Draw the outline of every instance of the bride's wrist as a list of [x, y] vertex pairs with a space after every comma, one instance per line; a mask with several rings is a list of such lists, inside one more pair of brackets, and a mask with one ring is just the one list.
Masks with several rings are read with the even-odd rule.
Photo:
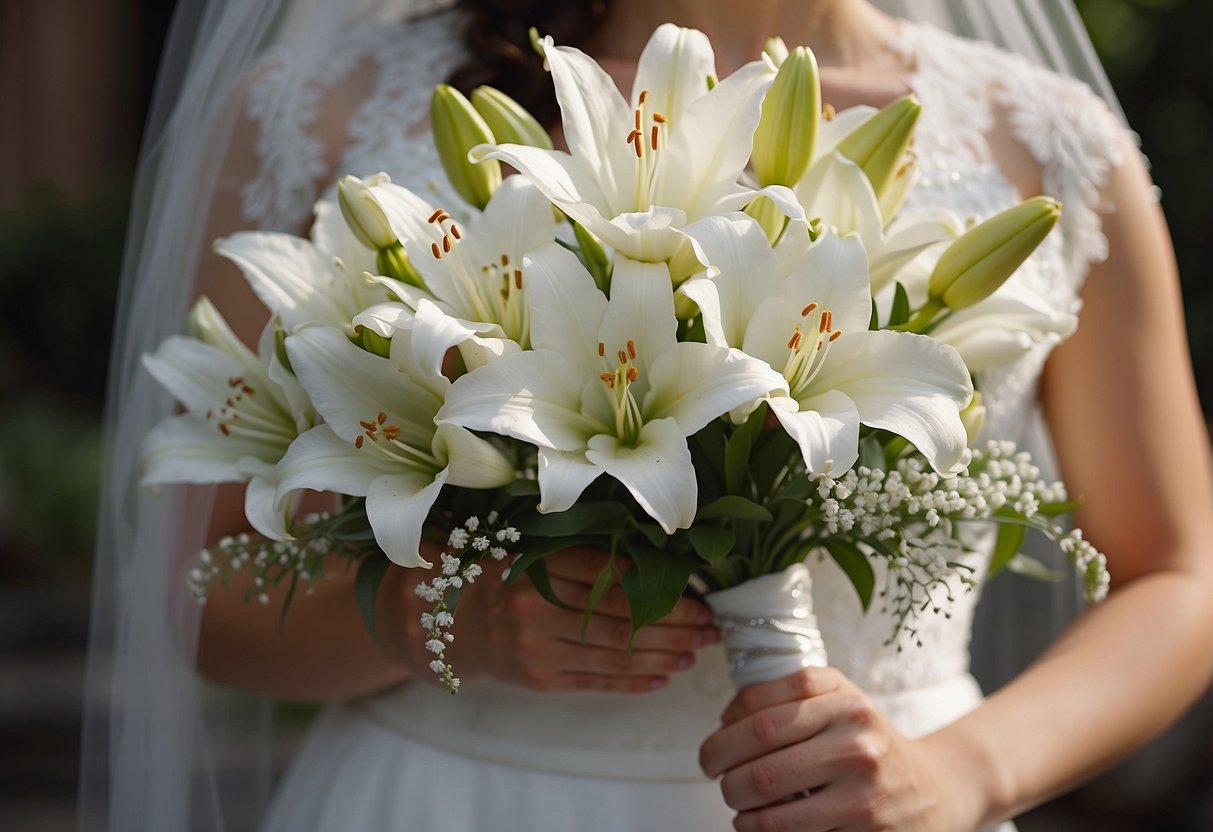
[[955, 723], [917, 741], [921, 749], [926, 752], [932, 764], [942, 800], [948, 804], [949, 828], [969, 830], [1004, 820], [1010, 815], [1014, 801], [1011, 795], [1011, 790], [997, 758], [965, 732], [962, 725]]

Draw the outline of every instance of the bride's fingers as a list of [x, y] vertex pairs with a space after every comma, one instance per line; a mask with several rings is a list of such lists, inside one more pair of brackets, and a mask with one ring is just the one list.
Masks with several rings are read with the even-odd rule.
[[721, 728], [709, 737], [700, 748], [700, 765], [707, 777], [715, 777], [784, 747], [809, 740], [824, 731], [837, 713], [826, 696], [816, 699], [785, 703], [762, 710]]
[[[689, 598], [682, 598], [671, 612], [656, 625], [645, 628], [650, 629], [654, 626], [679, 626], [710, 627], [712, 619], [710, 611], [704, 603]], [[591, 597], [592, 586], [562, 577], [552, 576], [551, 583], [554, 593], [569, 606], [579, 609], [588, 608]], [[630, 608], [625, 594], [620, 587], [616, 586], [608, 590], [594, 605], [594, 617], [605, 616], [630, 620]]]
[[819, 791], [787, 801], [739, 813], [734, 820], [733, 827], [738, 832], [762, 832], [766, 830], [777, 829], [786, 832], [837, 832], [840, 828], [835, 819], [838, 815], [838, 798], [833, 787], [827, 787]]
[[[673, 653], [690, 653], [708, 644], [716, 643], [720, 637], [711, 627], [659, 625], [651, 625], [641, 629], [631, 646], [633, 650], [646, 650]], [[627, 651], [632, 638], [631, 619], [605, 616], [596, 614], [589, 621], [585, 631], [585, 644], [601, 648], [608, 648], [621, 653]], [[567, 632], [561, 634], [561, 640], [581, 643], [580, 616], [571, 639]]]
[[726, 804], [735, 810], [743, 812], [778, 803], [801, 795], [808, 791], [824, 791], [824, 787], [838, 781], [841, 765], [836, 743], [831, 743], [824, 737], [788, 746], [729, 770], [721, 780], [721, 790]]
[[553, 665], [563, 672], [585, 672], [606, 675], [629, 676], [663, 676], [685, 670], [693, 665], [695, 658], [693, 654], [661, 651], [635, 650], [630, 653], [612, 649], [586, 645], [565, 643], [556, 647], [551, 657]]
[[837, 690], [845, 684], [846, 680], [842, 673], [833, 668], [809, 667], [770, 682], [748, 686], [736, 695], [721, 715], [722, 724], [728, 725], [756, 712], [778, 704], [809, 699]]

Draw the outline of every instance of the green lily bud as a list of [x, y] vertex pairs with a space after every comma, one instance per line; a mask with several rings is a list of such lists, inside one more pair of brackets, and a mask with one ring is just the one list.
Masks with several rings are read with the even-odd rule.
[[391, 339], [383, 336], [364, 326], [356, 326], [355, 331], [355, 342], [368, 352], [378, 356], [386, 358], [390, 356]]
[[435, 87], [431, 103], [431, 120], [435, 144], [441, 161], [452, 186], [466, 201], [480, 209], [485, 207], [502, 180], [500, 163], [494, 159], [474, 164], [468, 160], [469, 151], [480, 144], [496, 144], [495, 137], [487, 124], [466, 97], [449, 85], [440, 84]]
[[294, 370], [289, 358], [285, 343], [288, 334], [279, 321], [275, 324], [274, 341], [275, 354], [282, 366], [292, 375], [294, 375]]
[[345, 176], [339, 179], [337, 186], [338, 204], [347, 225], [360, 242], [369, 249], [378, 250], [398, 244], [397, 236], [392, 229], [385, 213], [371, 189], [375, 185], [391, 181], [386, 175], [380, 173], [366, 182], [354, 176]]
[[612, 270], [612, 264], [600, 239], [580, 223], [572, 222], [573, 230], [584, 263], [594, 280], [597, 287], [605, 294], [609, 296], [610, 285]]
[[864, 122], [841, 141], [837, 148], [838, 152], [859, 165], [867, 176], [878, 199], [882, 197], [904, 165], [904, 157], [913, 137], [914, 129], [923, 107], [913, 95], [907, 95], [893, 102]]
[[787, 219], [783, 212], [768, 198], [764, 196], [759, 196], [743, 208], [743, 212], [755, 219], [762, 228], [767, 237], [769, 242], [773, 245], [779, 240], [787, 223]]
[[789, 55], [789, 50], [782, 38], [778, 37], [774, 37], [767, 40], [764, 46], [763, 52], [778, 69], [787, 59]]
[[969, 446], [974, 446], [984, 425], [986, 417], [986, 408], [980, 391], [974, 391], [973, 397], [970, 403], [960, 414], [961, 421], [966, 431]]
[[1038, 196], [1002, 212], [964, 233], [943, 252], [930, 278], [929, 287], [930, 298], [952, 309], [961, 309], [972, 305], [987, 297], [1002, 285], [1040, 244], [1056, 224], [1060, 216], [1061, 204], [1050, 197]]
[[796, 47], [781, 65], [763, 102], [760, 120], [755, 133], [751, 158], [754, 171], [760, 185], [793, 185], [803, 176], [812, 159], [822, 109], [820, 82], [817, 63], [812, 51], [804, 47]]
[[375, 259], [377, 273], [423, 289], [428, 289], [423, 278], [412, 265], [402, 244], [397, 240], [392, 245], [378, 250]]
[[492, 87], [482, 86], [473, 91], [470, 99], [473, 106], [485, 121], [497, 142], [518, 144], [552, 150], [553, 144], [548, 133], [531, 114], [516, 101], [504, 93]]

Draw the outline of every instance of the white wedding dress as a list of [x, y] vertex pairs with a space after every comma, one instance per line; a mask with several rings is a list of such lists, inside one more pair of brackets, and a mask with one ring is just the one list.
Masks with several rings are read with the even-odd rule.
[[[667, 688], [649, 695], [541, 694], [489, 682], [466, 684], [457, 696], [420, 682], [375, 697], [332, 706], [320, 719], [281, 785], [263, 828], [269, 832], [372, 830], [529, 830], [533, 832], [695, 832], [730, 829], [733, 814], [697, 766], [697, 750], [732, 693], [720, 649], [711, 649]], [[1077, 82], [1055, 76], [983, 44], [965, 41], [923, 25], [905, 24], [896, 46], [915, 60], [911, 85], [925, 106], [916, 147], [924, 177], [911, 199], [916, 206], [944, 206], [963, 215], [988, 216], [1020, 197], [993, 161], [986, 139], [999, 115], [1042, 167], [1044, 189], [1066, 205], [1060, 228], [1015, 279], [1029, 285], [1054, 309], [1073, 312], [1087, 265], [1105, 255], [1096, 193], [1119, 158], [1121, 126], [1101, 101]], [[295, 53], [272, 54], [249, 92], [247, 114], [260, 125], [258, 176], [243, 189], [245, 220], [262, 228], [305, 228], [328, 150], [315, 131], [324, 97], [370, 67], [371, 84], [353, 84], [365, 98], [352, 111], [338, 172], [365, 175], [384, 169], [399, 183], [424, 191], [438, 204], [454, 204], [436, 183], [441, 169], [428, 135], [409, 128], [425, 121], [430, 91], [464, 57], [456, 12], [447, 11], [413, 22], [403, 31], [376, 26], [350, 33], [315, 66], [300, 66]], [[911, 737], [926, 734], [976, 707], [982, 694], [968, 671], [970, 628], [979, 593], [960, 593], [951, 618], [926, 616], [919, 631], [924, 647], [899, 651], [884, 644], [891, 624], [877, 609], [865, 618], [850, 584], [832, 562], [813, 562], [813, 600], [831, 662], [872, 695], [898, 728]], [[982, 379], [990, 436], [1024, 438], [1039, 431], [1036, 384], [1050, 345], [1045, 343], [1008, 369]]]

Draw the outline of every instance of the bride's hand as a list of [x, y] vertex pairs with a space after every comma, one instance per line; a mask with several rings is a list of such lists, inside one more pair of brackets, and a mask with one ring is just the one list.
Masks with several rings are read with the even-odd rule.
[[708, 777], [722, 776], [721, 785], [726, 803], [739, 813], [734, 823], [736, 830], [802, 830], [806, 832], [898, 830], [902, 832], [969, 832], [979, 825], [979, 811], [966, 790], [963, 772], [952, 772], [950, 755], [930, 738], [914, 741], [902, 736], [858, 687], [833, 668], [809, 668], [772, 682], [748, 686], [735, 697], [722, 716], [722, 726], [701, 746], [700, 763]]
[[[626, 651], [631, 631], [628, 607], [623, 592], [616, 584], [599, 600], [582, 641], [582, 621], [594, 581], [609, 558], [605, 552], [573, 548], [545, 559], [554, 593], [574, 610], [559, 608], [542, 597], [527, 577], [509, 586], [501, 578], [509, 563], [485, 562], [485, 573], [463, 591], [456, 610], [452, 644], [445, 654], [460, 679], [490, 678], [540, 691], [586, 691], [649, 692], [667, 685], [671, 674], [691, 667], [697, 649], [720, 640], [705, 604], [683, 598], [668, 618], [642, 629], [630, 654]], [[429, 606], [411, 594], [417, 580], [424, 580], [428, 572], [393, 591], [399, 601], [393, 614], [391, 652], [396, 653], [423, 679], [437, 679], [426, 667], [433, 657], [425, 652], [418, 618]]]

